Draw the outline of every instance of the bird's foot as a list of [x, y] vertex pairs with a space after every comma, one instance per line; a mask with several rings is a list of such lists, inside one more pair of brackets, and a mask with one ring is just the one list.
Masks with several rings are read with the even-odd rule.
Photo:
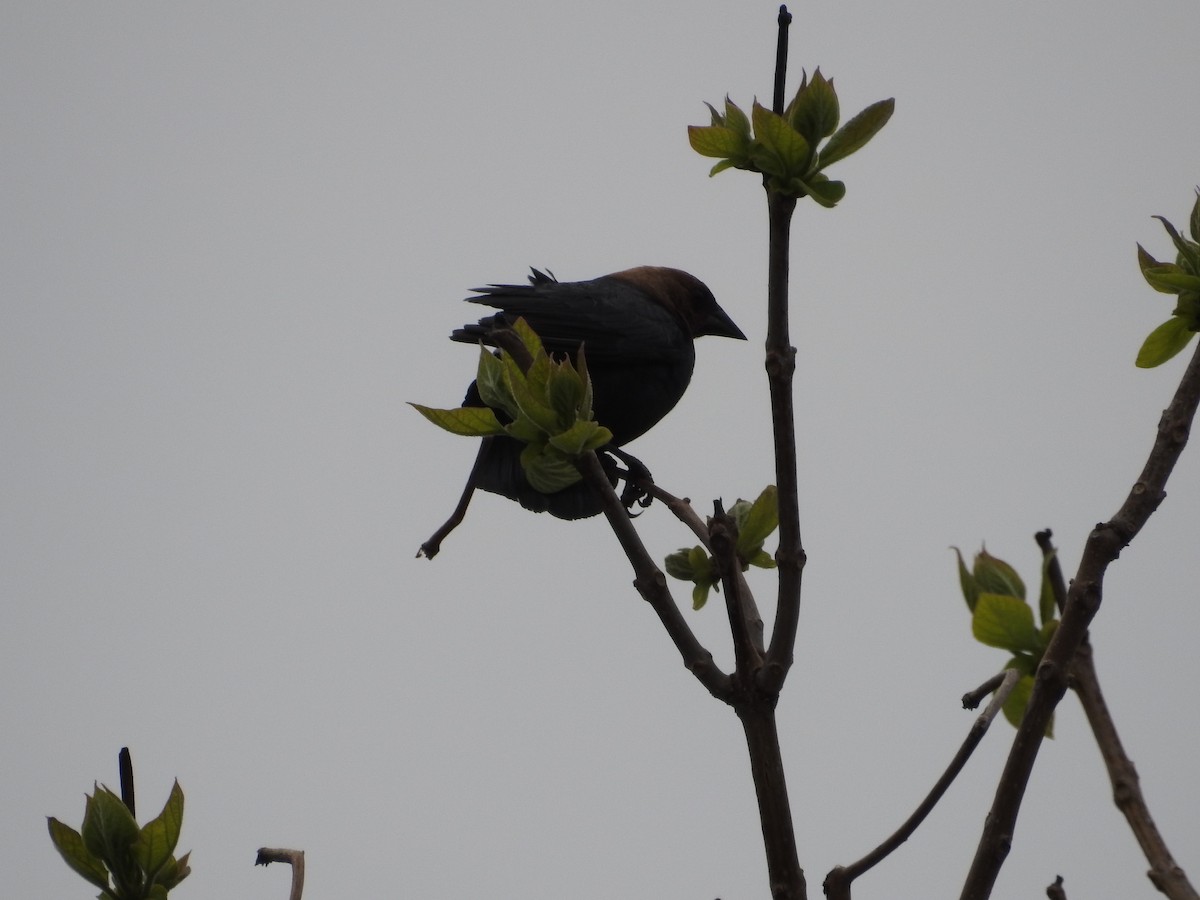
[[620, 501], [632, 518], [641, 514], [632, 510], [634, 506], [644, 509], [650, 506], [653, 500], [650, 490], [654, 483], [653, 477], [649, 469], [637, 458], [618, 448], [610, 447], [605, 450], [625, 464], [626, 470], [619, 473], [625, 483], [620, 496]]

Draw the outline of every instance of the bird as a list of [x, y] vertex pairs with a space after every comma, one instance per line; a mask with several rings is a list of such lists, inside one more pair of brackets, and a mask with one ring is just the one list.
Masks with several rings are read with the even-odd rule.
[[[510, 327], [517, 318], [524, 318], [551, 356], [567, 355], [573, 360], [583, 344], [593, 388], [593, 418], [612, 432], [612, 440], [604, 449], [617, 454], [623, 461], [637, 463], [619, 449], [651, 429], [676, 406], [691, 381], [695, 360], [694, 339], [712, 335], [745, 341], [746, 336], [720, 306], [707, 286], [692, 274], [670, 267], [640, 266], [585, 281], [559, 282], [549, 270], [532, 269], [527, 284], [492, 284], [475, 290], [466, 301], [498, 310], [451, 332], [451, 341], [496, 346], [495, 332]], [[520, 465], [521, 442], [505, 435], [484, 438], [455, 517], [422, 548], [424, 556], [436, 551], [441, 538], [460, 521], [475, 488], [514, 499], [525, 508], [568, 520], [587, 518], [601, 512], [601, 500], [585, 481], [551, 494], [540, 493], [529, 484]], [[462, 406], [484, 406], [474, 381], [465, 396]], [[602, 455], [607, 475], [616, 485], [616, 464]]]

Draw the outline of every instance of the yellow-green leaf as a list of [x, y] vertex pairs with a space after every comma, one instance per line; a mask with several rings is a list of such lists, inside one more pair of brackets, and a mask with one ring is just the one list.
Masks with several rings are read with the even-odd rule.
[[456, 435], [483, 437], [504, 433], [505, 429], [498, 420], [493, 410], [488, 407], [462, 407], [451, 409], [437, 409], [414, 403], [408, 403], [434, 424]]
[[1137, 354], [1136, 367], [1151, 368], [1163, 364], [1179, 353], [1191, 340], [1195, 333], [1189, 330], [1186, 323], [1182, 318], [1174, 316], [1150, 332]]

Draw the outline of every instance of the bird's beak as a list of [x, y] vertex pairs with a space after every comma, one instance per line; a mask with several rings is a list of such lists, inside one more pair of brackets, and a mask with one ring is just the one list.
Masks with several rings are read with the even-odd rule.
[[746, 336], [741, 330], [724, 311], [719, 308], [707, 314], [697, 334], [727, 337], [732, 339], [747, 340]]

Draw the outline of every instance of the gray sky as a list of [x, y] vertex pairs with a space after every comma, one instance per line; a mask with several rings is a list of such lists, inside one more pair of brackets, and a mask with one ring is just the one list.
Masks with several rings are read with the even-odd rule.
[[[532, 264], [574, 281], [641, 264], [677, 265], [705, 280], [751, 341], [701, 340], [693, 388], [675, 412], [633, 448], [667, 488], [711, 511], [711, 497], [751, 496], [772, 479], [764, 375], [765, 213], [756, 178], [736, 171], [711, 180], [684, 133], [728, 92], [743, 105], [770, 95], [775, 3], [683, 2], [388, 4], [10, 4], [0, 11], [0, 110], [3, 114], [0, 371], [0, 760], [0, 867], [12, 897], [90, 896], [52, 851], [43, 816], [78, 824], [93, 778], [115, 785], [116, 750], [132, 746], [143, 817], [158, 809], [176, 775], [188, 796], [183, 838], [196, 869], [181, 897], [284, 897], [287, 872], [250, 867], [259, 845], [306, 849], [309, 897], [765, 897], [765, 864], [738, 722], [685, 672], [603, 522], [561, 523], [484, 495], [433, 563], [412, 555], [455, 503], [475, 447], [429, 427], [404, 401], [453, 405], [473, 372], [475, 353], [444, 338], [473, 312], [458, 301], [476, 284], [520, 280]], [[793, 289], [804, 537], [809, 556], [798, 659], [779, 709], [802, 862], [814, 897], [828, 868], [855, 859], [896, 828], [939, 774], [973, 720], [957, 701], [1005, 660], [972, 641], [948, 546], [987, 547], [1036, 580], [1035, 530], [1052, 527], [1070, 573], [1090, 525], [1113, 514], [1139, 471], [1183, 361], [1144, 373], [1131, 365], [1139, 343], [1172, 306], [1142, 283], [1133, 248], [1171, 255], [1154, 213], [1185, 223], [1196, 181], [1195, 7], [1181, 0], [1115, 4], [916, 2], [796, 5], [790, 87], [804, 64], [834, 76], [846, 112], [895, 95], [897, 115], [867, 150], [831, 170], [850, 190], [836, 211], [801, 205], [794, 230]], [[1195, 558], [1200, 464], [1189, 450], [1150, 526], [1112, 569], [1093, 635], [1102, 682], [1159, 823], [1182, 865], [1200, 877]], [[1117, 810], [1077, 702], [1068, 696], [1038, 766], [996, 897], [1034, 897], [1060, 873], [1072, 897], [1151, 896], [1145, 863]], [[1000, 722], [930, 820], [899, 854], [857, 883], [856, 897], [957, 896], [1012, 733]], [[657, 507], [638, 524], [657, 557], [694, 541]], [[719, 603], [688, 617], [724, 664], [730, 659]], [[765, 606], [773, 582], [754, 577]]]

